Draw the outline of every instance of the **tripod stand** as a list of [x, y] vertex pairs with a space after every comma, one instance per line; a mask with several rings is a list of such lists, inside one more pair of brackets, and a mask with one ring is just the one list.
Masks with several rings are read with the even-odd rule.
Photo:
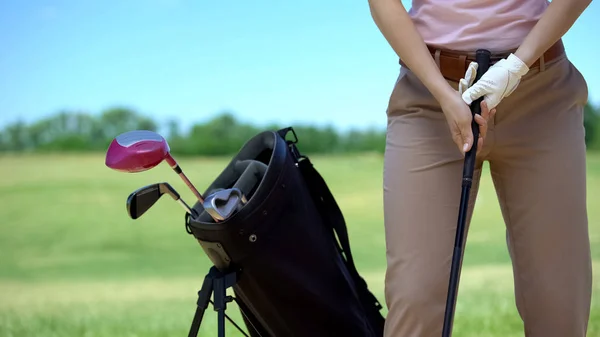
[[[245, 336], [248, 337], [237, 324], [230, 319], [225, 313], [227, 303], [236, 300], [232, 297], [226, 295], [227, 289], [233, 286], [237, 283], [239, 276], [239, 271], [231, 271], [226, 273], [220, 272], [217, 268], [213, 266], [205, 277], [202, 287], [198, 294], [197, 308], [189, 333], [188, 337], [196, 337], [199, 331], [200, 326], [206, 309], [211, 302], [218, 316], [218, 337], [225, 337], [225, 317]], [[214, 293], [214, 302], [209, 299]]]

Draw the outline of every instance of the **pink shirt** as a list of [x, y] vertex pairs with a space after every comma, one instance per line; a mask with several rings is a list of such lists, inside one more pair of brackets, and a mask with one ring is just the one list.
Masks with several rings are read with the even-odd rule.
[[550, 3], [546, 0], [412, 0], [412, 6], [408, 13], [427, 44], [446, 49], [468, 51], [473, 51], [479, 48], [485, 48], [493, 52], [516, 49], [541, 16]]

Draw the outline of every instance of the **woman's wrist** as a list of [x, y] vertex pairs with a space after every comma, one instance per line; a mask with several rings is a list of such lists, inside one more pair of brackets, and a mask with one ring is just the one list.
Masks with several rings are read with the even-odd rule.
[[528, 45], [523, 45], [522, 48], [517, 49], [514, 54], [517, 58], [523, 62], [527, 67], [531, 67], [534, 62], [535, 64], [535, 62], [543, 52], [540, 52], [528, 47]]

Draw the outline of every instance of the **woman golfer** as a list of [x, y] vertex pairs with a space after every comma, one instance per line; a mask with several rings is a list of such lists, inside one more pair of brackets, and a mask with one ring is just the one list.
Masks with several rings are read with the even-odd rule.
[[[369, 0], [371, 13], [381, 32], [401, 60], [402, 67], [390, 97], [387, 112], [388, 123], [384, 170], [384, 205], [387, 264], [384, 295], [389, 309], [385, 330], [385, 337], [441, 337], [459, 204], [464, 153], [478, 140], [476, 168], [470, 197], [469, 220], [472, 213], [483, 161], [488, 161], [506, 227], [506, 238], [514, 272], [515, 300], [527, 337], [585, 337], [590, 312], [591, 286], [591, 263], [586, 202], [586, 156], [584, 139], [583, 110], [588, 95], [586, 81], [566, 56], [561, 39], [592, 0], [506, 0], [414, 0], [410, 12], [406, 11], [400, 0]], [[476, 69], [472, 63], [476, 49], [486, 49], [492, 52], [492, 64], [481, 80], [471, 86]], [[482, 115], [475, 118], [480, 128], [480, 139], [473, 140], [469, 104], [483, 95]]]

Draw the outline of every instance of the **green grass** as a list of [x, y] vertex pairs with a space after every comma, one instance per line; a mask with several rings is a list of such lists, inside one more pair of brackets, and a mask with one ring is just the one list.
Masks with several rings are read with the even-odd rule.
[[[182, 209], [175, 203], [167, 200], [159, 202], [141, 219], [134, 221], [126, 217], [125, 202], [128, 193], [141, 186], [158, 181], [169, 181], [190, 204], [194, 197], [166, 164], [146, 172], [128, 175], [106, 169], [101, 155], [0, 156], [0, 336], [79, 336], [83, 337], [134, 336], [186, 336], [195, 310], [196, 294], [209, 267], [209, 261], [195, 240], [184, 231]], [[483, 178], [467, 246], [455, 321], [455, 336], [501, 337], [523, 336], [522, 325], [514, 305], [511, 267], [505, 243], [504, 227], [494, 190], [486, 170]], [[358, 267], [379, 299], [383, 302], [383, 278], [385, 270], [385, 253], [381, 204], [382, 158], [376, 154], [352, 157], [311, 157], [333, 192], [346, 218]], [[590, 227], [594, 262], [600, 261], [600, 154], [589, 154], [588, 180]], [[182, 159], [181, 164], [187, 174], [202, 191], [230, 159], [221, 159]], [[596, 282], [588, 336], [600, 336], [600, 288]], [[210, 309], [205, 316], [200, 336], [216, 336], [216, 314]], [[236, 305], [231, 305], [230, 315], [241, 324]], [[227, 336], [241, 336], [227, 323]]]

